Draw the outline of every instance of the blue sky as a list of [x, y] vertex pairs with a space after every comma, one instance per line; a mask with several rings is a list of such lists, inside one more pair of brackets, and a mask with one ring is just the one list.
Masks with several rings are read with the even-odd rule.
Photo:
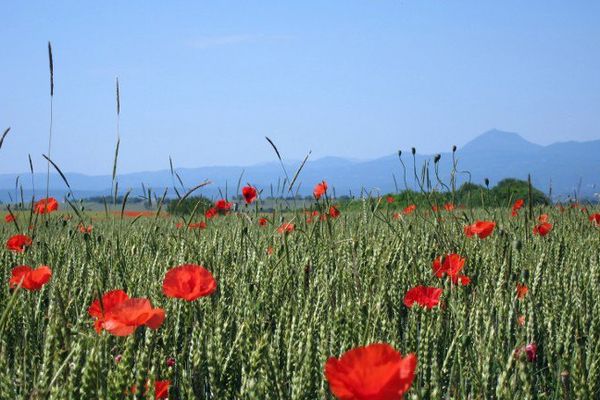
[[370, 159], [414, 146], [422, 153], [445, 151], [453, 144], [462, 145], [486, 129], [495, 128], [519, 132], [529, 140], [543, 144], [568, 140], [600, 139], [600, 2], [592, 1], [326, 1], [281, 2], [263, 1], [178, 2], [174, 1], [81, 2], [77, 1], [1, 2], [0, 128], [13, 127], [0, 152], [0, 173], [27, 171], [27, 155], [31, 153], [37, 171], [46, 170], [40, 155], [46, 152], [49, 114], [49, 91], [46, 43], [52, 41], [55, 59], [54, 141], [52, 158], [66, 171], [100, 174], [110, 174], [116, 136], [114, 81], [118, 75], [122, 88], [120, 173], [168, 168], [169, 154], [178, 168], [211, 165], [246, 165], [275, 159], [263, 136], [267, 135], [275, 141], [285, 158], [300, 159], [311, 149], [314, 157], [333, 156]]

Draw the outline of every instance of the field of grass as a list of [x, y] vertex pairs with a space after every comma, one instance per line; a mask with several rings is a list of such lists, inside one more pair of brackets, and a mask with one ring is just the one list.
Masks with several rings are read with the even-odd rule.
[[[0, 296], [0, 399], [104, 399], [141, 398], [144, 386], [163, 380], [170, 380], [169, 399], [333, 399], [324, 372], [324, 362], [353, 348], [379, 342], [388, 343], [403, 354], [415, 353], [418, 359], [415, 379], [405, 398], [414, 399], [600, 399], [600, 230], [588, 217], [594, 210], [549, 207], [524, 209], [514, 218], [506, 208], [433, 212], [419, 207], [413, 214], [396, 216], [384, 206], [344, 212], [337, 218], [307, 222], [304, 212], [266, 215], [270, 223], [260, 227], [256, 212], [234, 213], [209, 219], [207, 229], [176, 229], [175, 218], [95, 216], [89, 234], [80, 233], [77, 214], [65, 221], [65, 210], [39, 216], [34, 230], [27, 230], [27, 214], [16, 215], [22, 232], [14, 224], [1, 222], [0, 235], [4, 241], [16, 233], [31, 234], [34, 243], [23, 253], [11, 252], [3, 245]], [[129, 336], [119, 337], [96, 331], [87, 307], [102, 293], [121, 288], [131, 297], [144, 297], [165, 310], [166, 319], [158, 329], [139, 328]], [[189, 302], [164, 296], [161, 282], [169, 268], [188, 263], [201, 264], [213, 274], [219, 286], [214, 294]], [[13, 266], [51, 266], [53, 278], [38, 291], [8, 288]], [[450, 279], [436, 277], [431, 266], [435, 258], [454, 252], [467, 259], [462, 272], [472, 280], [468, 286], [454, 285]], [[432, 309], [404, 306], [405, 292], [419, 284], [443, 288], [440, 304]], [[466, 237], [462, 228], [478, 219], [497, 222], [494, 233], [484, 239]], [[554, 229], [544, 237], [531, 233], [538, 217], [546, 212]], [[532, 342], [538, 347], [533, 360], [514, 352]], [[295, 224], [295, 230], [283, 235], [276, 230], [284, 220]], [[516, 284], [527, 285], [528, 293], [518, 300]], [[141, 388], [131, 395], [131, 385]]]

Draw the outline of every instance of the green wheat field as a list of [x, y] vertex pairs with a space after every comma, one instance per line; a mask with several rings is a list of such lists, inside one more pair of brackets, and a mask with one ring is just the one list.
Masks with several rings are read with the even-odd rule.
[[[380, 342], [388, 343], [403, 354], [415, 353], [418, 358], [415, 379], [405, 398], [458, 399], [598, 399], [600, 388], [600, 229], [589, 217], [593, 209], [536, 207], [511, 218], [510, 208], [460, 209], [435, 213], [423, 207], [400, 217], [384, 202], [364, 202], [334, 218], [308, 220], [305, 212], [259, 214], [250, 208], [211, 219], [205, 229], [177, 229], [175, 217], [145, 215], [134, 217], [97, 212], [76, 214], [62, 209], [49, 214], [14, 213], [21, 229], [33, 237], [33, 244], [23, 253], [0, 249], [2, 259], [0, 301], [0, 399], [105, 399], [142, 398], [144, 389], [131, 394], [133, 384], [140, 388], [159, 380], [170, 380], [169, 399], [333, 399], [324, 374], [325, 361], [355, 347]], [[144, 297], [165, 310], [165, 321], [157, 330], [141, 327], [129, 336], [119, 337], [95, 330], [87, 308], [101, 293], [122, 288], [130, 297]], [[213, 274], [218, 286], [214, 294], [189, 302], [164, 296], [162, 289], [163, 276], [172, 267], [188, 263], [201, 264]], [[48, 265], [52, 270], [52, 279], [38, 291], [8, 287], [12, 267]], [[448, 279], [438, 279], [431, 269], [434, 258], [456, 252], [467, 260], [462, 272], [472, 279], [468, 286], [455, 285]], [[430, 309], [402, 304], [406, 291], [418, 285], [443, 288], [439, 306]], [[496, 221], [496, 229], [488, 238], [466, 237], [462, 228], [477, 219]], [[554, 229], [545, 237], [531, 234], [538, 215], [546, 213]], [[534, 361], [519, 355], [518, 349], [535, 342], [538, 350]], [[17, 232], [14, 223], [1, 223], [0, 236], [6, 239]], [[283, 221], [294, 223], [296, 229], [284, 235], [277, 229]], [[529, 287], [526, 296], [517, 298], [517, 283]], [[90, 233], [80, 232], [80, 223], [94, 225]], [[31, 231], [26, 229], [30, 216], [35, 224]], [[269, 222], [260, 227], [258, 217], [266, 217]], [[314, 205], [323, 211], [324, 200]], [[155, 392], [149, 390], [145, 398], [153, 398]]]

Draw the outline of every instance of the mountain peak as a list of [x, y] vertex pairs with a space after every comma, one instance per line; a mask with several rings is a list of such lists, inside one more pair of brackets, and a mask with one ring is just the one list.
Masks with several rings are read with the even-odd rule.
[[492, 129], [481, 134], [466, 144], [461, 150], [465, 152], [505, 152], [520, 153], [538, 150], [541, 146], [528, 141], [518, 134], [513, 132], [502, 131], [497, 129]]

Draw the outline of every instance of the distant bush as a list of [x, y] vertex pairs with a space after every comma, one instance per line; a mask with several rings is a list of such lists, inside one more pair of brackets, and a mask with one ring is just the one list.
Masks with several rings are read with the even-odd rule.
[[205, 197], [201, 196], [197, 196], [195, 197], [189, 197], [180, 202], [178, 199], [174, 199], [169, 202], [167, 206], [167, 210], [170, 214], [183, 215], [191, 214], [198, 204], [196, 212], [197, 215], [202, 215], [208, 209], [212, 206], [212, 202]]
[[[512, 199], [522, 198], [527, 201], [529, 198], [529, 187], [528, 182], [510, 178], [501, 181], [491, 190], [499, 200], [504, 201], [504, 204]], [[532, 187], [532, 201], [534, 205], [542, 204], [546, 205], [550, 204], [550, 200], [543, 192], [536, 188]]]

